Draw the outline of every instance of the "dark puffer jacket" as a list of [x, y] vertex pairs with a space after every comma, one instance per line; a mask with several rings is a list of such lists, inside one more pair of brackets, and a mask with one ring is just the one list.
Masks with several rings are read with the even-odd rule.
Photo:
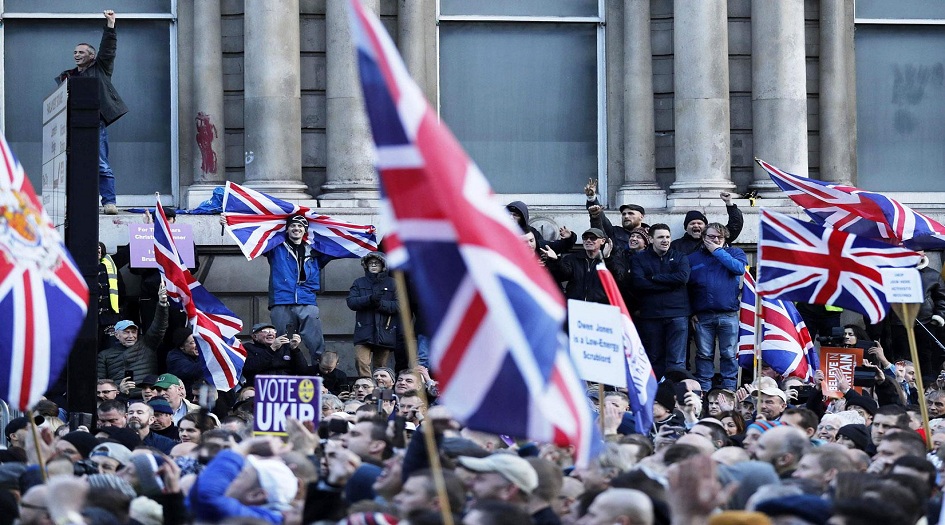
[[156, 309], [154, 319], [146, 333], [138, 338], [135, 344], [127, 348], [117, 342], [111, 347], [99, 353], [97, 364], [97, 375], [99, 379], [108, 378], [120, 383], [126, 370], [131, 370], [134, 374], [134, 378], [139, 380], [149, 375], [158, 373], [156, 350], [161, 343], [168, 325], [168, 306], [163, 306], [159, 304]]
[[[361, 261], [366, 275], [355, 280], [350, 289], [347, 299], [347, 306], [356, 312], [356, 319], [353, 340], [354, 345], [368, 345], [392, 349], [396, 347], [400, 328], [400, 320], [394, 279], [388, 275], [384, 253], [374, 252], [363, 257]], [[367, 270], [367, 263], [372, 257], [381, 261], [383, 270], [375, 275]]]

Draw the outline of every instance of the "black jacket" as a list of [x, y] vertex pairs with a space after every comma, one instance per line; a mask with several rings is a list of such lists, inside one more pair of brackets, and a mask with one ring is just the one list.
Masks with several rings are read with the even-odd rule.
[[689, 316], [690, 311], [687, 285], [690, 273], [690, 268], [687, 256], [672, 248], [660, 257], [651, 247], [634, 256], [630, 261], [633, 288], [642, 302], [638, 317], [650, 319]]
[[293, 350], [288, 343], [274, 352], [267, 346], [260, 345], [251, 341], [243, 345], [247, 353], [247, 357], [243, 369], [242, 374], [249, 385], [253, 384], [256, 375], [306, 375], [309, 368], [305, 357], [300, 346]]
[[374, 275], [365, 269], [365, 276], [355, 280], [350, 289], [347, 299], [347, 306], [356, 312], [355, 326], [353, 336], [353, 343], [393, 349], [397, 347], [397, 340], [400, 329], [400, 319], [394, 280], [386, 270]]
[[115, 29], [105, 26], [103, 30], [102, 38], [94, 60], [86, 70], [79, 72], [77, 68], [64, 71], [56, 78], [57, 84], [71, 77], [90, 77], [96, 79], [99, 87], [100, 107], [100, 114], [106, 125], [110, 125], [129, 111], [127, 107], [117, 92], [111, 81], [117, 49], [117, 37]]
[[[599, 261], [588, 258], [584, 250], [577, 253], [570, 253], [556, 259], [547, 259], [546, 264], [548, 269], [556, 280], [560, 282], [568, 281], [565, 290], [565, 296], [570, 299], [609, 304], [608, 298], [603, 288], [596, 268]], [[604, 260], [606, 266], [614, 275], [625, 273], [627, 268], [620, 266], [620, 260], [612, 257]]]

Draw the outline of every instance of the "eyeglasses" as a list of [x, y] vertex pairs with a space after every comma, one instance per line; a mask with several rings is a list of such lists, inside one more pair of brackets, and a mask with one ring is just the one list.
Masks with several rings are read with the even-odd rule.
[[47, 507], [45, 506], [37, 505], [26, 503], [21, 501], [20, 504], [21, 507], [27, 509], [43, 511], [47, 511]]
[[262, 329], [255, 333], [261, 334], [268, 335], [274, 335], [276, 334], [276, 330], [272, 329]]
[[705, 235], [706, 238], [711, 239], [721, 239], [724, 237], [721, 235]]

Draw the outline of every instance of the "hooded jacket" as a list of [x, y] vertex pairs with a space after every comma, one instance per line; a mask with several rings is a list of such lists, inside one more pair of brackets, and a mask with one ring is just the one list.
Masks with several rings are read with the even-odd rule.
[[[392, 349], [396, 347], [400, 326], [400, 319], [394, 279], [388, 275], [385, 255], [378, 251], [365, 256], [361, 259], [365, 275], [355, 280], [350, 289], [347, 299], [347, 306], [356, 313], [353, 341], [355, 345], [368, 345]], [[368, 271], [366, 262], [372, 258], [379, 259], [384, 267], [380, 273], [374, 274]]]
[[[575, 244], [578, 237], [573, 231], [571, 237], [550, 241], [546, 241], [540, 231], [528, 224], [529, 218], [528, 206], [523, 201], [513, 201], [506, 206], [506, 209], [515, 209], [522, 218], [518, 224], [524, 233], [532, 232], [536, 241], [536, 249], [540, 250], [543, 246], [548, 246], [558, 254], [564, 254], [571, 250]], [[536, 253], [540, 254], [540, 251]]]
[[269, 308], [278, 305], [316, 305], [316, 293], [320, 288], [320, 268], [328, 262], [303, 241], [304, 251], [304, 280], [300, 277], [298, 255], [288, 239], [265, 253], [270, 265], [269, 302]]

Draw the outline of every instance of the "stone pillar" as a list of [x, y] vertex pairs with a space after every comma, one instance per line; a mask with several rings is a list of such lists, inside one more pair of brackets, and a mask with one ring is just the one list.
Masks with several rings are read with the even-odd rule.
[[435, 98], [435, 86], [431, 86], [436, 62], [429, 59], [435, 54], [435, 6], [428, 0], [399, 0], [398, 7], [398, 47], [410, 75], [420, 87], [430, 101]]
[[[808, 175], [808, 144], [804, 17], [804, 0], [752, 0], [751, 22], [752, 40], [752, 115], [754, 155], [788, 172], [803, 176]], [[759, 196], [784, 197], [782, 193], [760, 166], [754, 165], [752, 188], [759, 191]]]
[[820, 175], [822, 180], [847, 184], [855, 184], [857, 175], [856, 152], [857, 144], [855, 51], [854, 46], [854, 0], [834, 0], [820, 3], [820, 88], [819, 102], [820, 124]]
[[662, 208], [666, 206], [666, 193], [657, 183], [655, 175], [655, 136], [650, 17], [650, 0], [627, 0], [624, 6], [624, 129], [625, 133], [624, 144], [625, 169], [623, 183], [617, 191], [615, 204], [635, 203], [648, 208]]
[[193, 146], [193, 184], [189, 187], [186, 202], [189, 209], [211, 197], [214, 188], [225, 182], [225, 134], [222, 63], [221, 7], [220, 0], [201, 0], [193, 4], [194, 13], [193, 18], [194, 30], [193, 34], [194, 108], [193, 114], [189, 115], [195, 135], [187, 138]]
[[[727, 13], [727, 0], [674, 0], [674, 81], [675, 153], [676, 175], [670, 200], [708, 198], [718, 202], [718, 192], [734, 189], [730, 174], [731, 157]], [[676, 202], [671, 205], [686, 205], [690, 203]]]
[[[337, 207], [351, 207], [374, 206], [379, 197], [374, 162], [373, 141], [365, 111], [356, 60], [356, 56], [348, 21], [347, 0], [327, 0], [326, 13], [327, 97], [327, 142], [328, 156], [326, 182], [318, 198], [322, 206]], [[375, 13], [379, 12], [379, 0], [361, 0], [364, 6]]]
[[246, 184], [255, 189], [286, 200], [310, 199], [301, 176], [300, 40], [299, 0], [245, 1], [244, 36], [245, 97], [244, 104], [246, 165]]

